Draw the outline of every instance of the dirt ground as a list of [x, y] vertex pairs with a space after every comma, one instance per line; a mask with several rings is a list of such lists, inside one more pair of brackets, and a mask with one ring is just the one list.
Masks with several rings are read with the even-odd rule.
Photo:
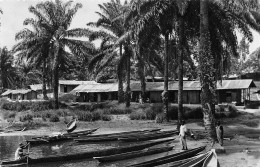
[[[253, 128], [240, 124], [232, 119], [225, 119], [223, 123], [226, 140], [224, 140], [224, 144], [222, 148], [218, 143], [214, 144], [213, 148], [220, 149], [220, 150], [224, 149], [226, 153], [218, 153], [218, 157], [221, 167], [260, 167], [260, 130], [258, 126]], [[131, 120], [125, 115], [114, 116], [112, 120], [107, 122], [102, 121], [90, 122], [79, 122], [78, 127], [75, 131], [83, 129], [100, 128], [95, 132], [100, 134], [105, 133], [111, 133], [123, 131], [138, 130], [143, 129], [156, 128], [160, 128], [163, 130], [176, 130], [176, 121], [165, 123], [158, 124], [153, 121], [137, 121]], [[203, 145], [207, 145], [207, 149], [212, 149], [211, 144], [202, 136], [206, 134], [205, 133], [202, 120], [187, 120], [187, 127], [193, 131], [197, 139], [187, 138], [188, 148], [194, 148]], [[58, 123], [53, 123], [49, 126], [34, 130], [29, 130], [21, 132], [20, 131], [5, 133], [0, 132], [0, 136], [15, 135], [49, 135], [54, 132], [65, 132], [65, 123], [60, 122]], [[180, 149], [180, 145], [177, 138], [175, 144], [175, 149]], [[5, 126], [5, 121], [0, 119], [0, 128]], [[259, 116], [260, 110], [253, 113]]]

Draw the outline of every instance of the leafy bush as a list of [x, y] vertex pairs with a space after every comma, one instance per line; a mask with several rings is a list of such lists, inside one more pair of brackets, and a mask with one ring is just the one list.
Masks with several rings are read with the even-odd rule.
[[59, 96], [59, 101], [70, 102], [76, 100], [77, 96], [69, 93], [65, 93], [67, 94], [63, 94], [60, 98]]
[[166, 120], [165, 115], [164, 113], [160, 113], [156, 115], [155, 122], [158, 123], [163, 123], [164, 120]]
[[68, 110], [60, 109], [58, 110], [56, 110], [56, 114], [59, 116], [64, 117], [69, 115], [70, 114]]
[[52, 115], [49, 120], [51, 122], [59, 122], [60, 120], [58, 115]]
[[[17, 112], [30, 110], [35, 111], [41, 111], [45, 110], [54, 109], [54, 101], [52, 100], [48, 100], [50, 101], [24, 101], [20, 102], [16, 101], [14, 102], [6, 101], [2, 102], [2, 106], [1, 104], [2, 109], [14, 111], [19, 111]], [[67, 106], [61, 103], [60, 102], [60, 107], [63, 108], [64, 108]]]
[[203, 114], [202, 107], [198, 107], [194, 108], [184, 107], [184, 118], [189, 119], [201, 119], [203, 118]]
[[75, 110], [73, 113], [77, 116], [78, 120], [83, 121], [92, 121], [92, 115], [89, 111]]
[[177, 120], [178, 118], [178, 107], [176, 106], [170, 106], [169, 109], [169, 115], [170, 119]]
[[144, 110], [144, 111], [146, 115], [146, 119], [150, 120], [154, 120], [156, 116], [158, 113], [157, 114], [155, 110], [152, 110], [152, 108], [148, 108]]
[[79, 104], [74, 107], [75, 111], [76, 110], [93, 111], [97, 109], [111, 108], [110, 107], [112, 106], [107, 102], [101, 102], [99, 103], [95, 103]]
[[138, 109], [140, 110], [135, 111], [130, 114], [130, 119], [133, 120], [145, 120], [146, 118], [146, 114], [142, 111], [144, 110]]
[[16, 114], [16, 112], [12, 111], [8, 111], [4, 112], [4, 119], [13, 118], [15, 118]]
[[24, 115], [21, 115], [20, 118], [20, 122], [23, 122], [28, 121], [29, 122], [33, 120], [33, 115], [32, 115], [28, 113]]

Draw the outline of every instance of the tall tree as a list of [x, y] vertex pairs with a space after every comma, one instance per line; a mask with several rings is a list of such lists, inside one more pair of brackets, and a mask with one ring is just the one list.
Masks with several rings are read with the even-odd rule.
[[14, 79], [16, 75], [16, 70], [13, 66], [14, 57], [13, 56], [10, 51], [8, 51], [7, 47], [3, 47], [0, 51], [0, 69], [1, 81], [1, 85], [3, 90], [14, 87]]
[[42, 70], [42, 84], [43, 96], [46, 101], [48, 99], [47, 94], [46, 86], [47, 74], [46, 72], [48, 64], [47, 60], [49, 60], [50, 41], [52, 40], [52, 37], [45, 28], [40, 26], [39, 24], [41, 20], [42, 15], [38, 15], [39, 13], [38, 9], [32, 6], [29, 9], [30, 12], [35, 15], [35, 18], [28, 18], [24, 20], [24, 24], [25, 26], [29, 26], [33, 29], [25, 28], [17, 33], [16, 34], [15, 39], [20, 42], [18, 42], [13, 48], [13, 52], [15, 52], [20, 62], [24, 62], [24, 59], [28, 59], [26, 61], [32, 65], [37, 68], [41, 68]]
[[[100, 4], [99, 6], [102, 12], [96, 12], [100, 17], [98, 21], [89, 23], [87, 25], [96, 27], [100, 27], [105, 30], [93, 31], [90, 36], [90, 40], [102, 39], [102, 45], [99, 52], [93, 59], [91, 65], [93, 68], [93, 64], [102, 61], [107, 60], [105, 64], [109, 64], [108, 61], [112, 61], [117, 59], [117, 65], [118, 87], [118, 99], [119, 103], [124, 102], [123, 81], [123, 70], [125, 69], [127, 72], [126, 78], [127, 81], [126, 84], [125, 100], [127, 108], [130, 104], [130, 70], [130, 64], [131, 66], [130, 57], [132, 56], [133, 52], [131, 47], [129, 38], [129, 34], [127, 30], [124, 26], [124, 17], [125, 13], [129, 7], [129, 5], [126, 1], [124, 5], [119, 1], [111, 1], [111, 2]], [[119, 57], [114, 53], [119, 52]], [[124, 68], [125, 64], [127, 66]]]
[[66, 46], [72, 54], [76, 56], [78, 55], [83, 56], [89, 56], [93, 49], [93, 44], [86, 41], [82, 41], [74, 38], [82, 37], [87, 35], [89, 31], [85, 29], [77, 28], [73, 29], [69, 29], [71, 23], [78, 9], [83, 6], [79, 3], [72, 7], [72, 0], [64, 3], [59, 0], [53, 1], [48, 1], [36, 4], [36, 7], [31, 7], [30, 9], [38, 18], [35, 23], [37, 28], [40, 30], [44, 30], [44, 36], [42, 38], [46, 37], [51, 40], [48, 43], [49, 52], [48, 53], [51, 60], [52, 58], [52, 63], [54, 94], [55, 104], [55, 108], [59, 108], [58, 101], [58, 94], [59, 74], [59, 70], [62, 66], [61, 62], [70, 61], [64, 57], [71, 55], [64, 50]]
[[200, 25], [200, 36], [199, 57], [199, 70], [200, 80], [202, 88], [201, 97], [201, 101], [203, 110], [204, 120], [204, 125], [210, 139], [215, 140], [216, 132], [215, 134], [214, 115], [215, 106], [216, 86], [215, 72], [214, 65], [214, 61], [213, 57], [211, 53], [211, 45], [209, 29], [209, 13], [208, 15], [209, 4], [208, 0], [201, 0], [200, 5], [200, 18], [201, 16]]

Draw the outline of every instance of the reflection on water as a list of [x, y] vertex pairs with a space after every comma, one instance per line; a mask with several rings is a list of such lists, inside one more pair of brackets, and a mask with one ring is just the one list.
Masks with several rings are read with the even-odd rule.
[[[29, 154], [30, 152], [30, 157], [34, 158], [43, 157], [54, 155], [61, 155], [72, 154], [96, 150], [100, 150], [110, 148], [121, 146], [131, 145], [131, 143], [112, 142], [98, 143], [76, 143], [72, 142], [57, 143], [53, 144], [48, 144], [32, 147], [30, 147]], [[94, 167], [120, 167], [153, 159], [159, 156], [164, 156], [172, 152], [164, 153], [155, 155], [136, 158], [135, 159], [119, 161], [111, 163], [106, 163], [102, 164], [97, 161], [92, 159], [73, 161], [64, 162], [48, 163], [32, 165], [28, 165], [31, 167], [75, 167], [85, 166]], [[31, 138], [31, 136], [0, 136], [0, 161], [7, 160], [14, 160], [14, 154], [19, 144], [27, 139]]]

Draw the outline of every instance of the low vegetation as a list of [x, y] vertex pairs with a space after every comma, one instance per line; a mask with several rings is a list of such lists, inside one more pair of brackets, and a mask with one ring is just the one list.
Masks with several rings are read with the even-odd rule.
[[[115, 101], [111, 102], [93, 103], [86, 103], [82, 104], [74, 103], [61, 103], [62, 108], [57, 110], [53, 109], [53, 100], [45, 101], [33, 102], [29, 101], [25, 102], [11, 102], [4, 99], [0, 100], [0, 104], [4, 119], [6, 119], [10, 122], [20, 122], [25, 124], [37, 122], [37, 126], [45, 122], [63, 122], [67, 124], [71, 119], [72, 117], [76, 117], [80, 121], [92, 122], [100, 120], [105, 121], [110, 121], [113, 117], [110, 115], [119, 115], [123, 114], [128, 115], [131, 120], [154, 120], [158, 123], [162, 123], [166, 121], [165, 115], [163, 111], [163, 104], [157, 103], [150, 104], [150, 103], [141, 104], [137, 103], [126, 109], [124, 104], [119, 104]], [[184, 119], [203, 119], [203, 115], [201, 106], [197, 105], [184, 105], [183, 110], [184, 115]], [[230, 112], [225, 112], [224, 108], [216, 107], [216, 118], [231, 118], [237, 116], [237, 111], [235, 106], [229, 106], [228, 108]], [[177, 120], [178, 112], [178, 106], [175, 104], [170, 104], [169, 107], [169, 114], [171, 120]], [[255, 126], [260, 122], [254, 121], [250, 122], [244, 122], [244, 124], [251, 127]]]

